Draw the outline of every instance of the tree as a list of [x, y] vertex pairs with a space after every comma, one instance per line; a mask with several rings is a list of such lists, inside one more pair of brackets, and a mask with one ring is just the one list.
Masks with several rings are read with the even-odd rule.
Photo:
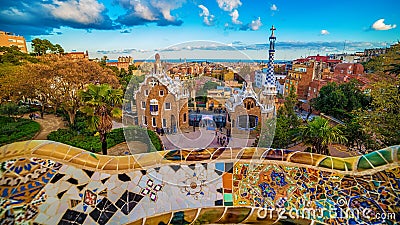
[[369, 105], [370, 101], [369, 97], [361, 91], [357, 80], [352, 80], [352, 81], [345, 83], [339, 85], [334, 82], [329, 83], [325, 86], [321, 88], [320, 92], [318, 97], [312, 100], [312, 104], [313, 108], [327, 114], [340, 119], [348, 119], [352, 117], [351, 112], [358, 109], [365, 108]]
[[359, 123], [358, 118], [355, 117], [348, 121], [342, 128], [343, 134], [346, 138], [348, 140], [346, 144], [346, 146], [350, 149], [354, 149], [364, 154], [368, 153], [370, 148], [374, 145], [373, 144], [371, 137], [364, 131], [362, 125]]
[[1, 64], [22, 65], [25, 61], [30, 62], [36, 62], [39, 61], [35, 58], [26, 53], [21, 52], [19, 48], [17, 46], [13, 46], [9, 47], [1, 46], [0, 49], [0, 64]]
[[294, 109], [297, 102], [297, 97], [294, 89], [291, 89], [288, 96], [285, 99], [284, 105], [278, 109], [277, 116], [275, 134], [273, 142], [272, 147], [277, 148], [285, 148], [294, 141], [293, 140], [298, 132], [298, 127], [300, 124], [300, 120], [297, 115]]
[[333, 126], [335, 127], [330, 126], [328, 120], [320, 117], [316, 117], [305, 125], [299, 127], [300, 131], [299, 136], [296, 137], [296, 140], [300, 140], [306, 145], [310, 146], [311, 153], [313, 152], [326, 155], [330, 155], [328, 145], [335, 143], [343, 143], [347, 142], [347, 140], [343, 133], [338, 126]]
[[357, 112], [359, 122], [362, 126], [364, 131], [369, 135], [370, 135], [376, 144], [373, 148], [378, 149], [382, 147], [400, 144], [400, 130], [398, 126], [400, 122], [400, 80], [392, 81], [383, 80], [383, 81], [378, 82], [371, 85], [371, 96], [372, 100], [370, 108]]
[[398, 42], [386, 50], [386, 53], [374, 57], [364, 64], [364, 68], [369, 72], [375, 73], [384, 72], [388, 74], [389, 75], [399, 75], [399, 71], [400, 49], [400, 42]]
[[0, 66], [0, 100], [7, 101], [11, 101], [16, 102], [24, 97], [31, 95], [32, 91], [31, 81], [29, 76], [26, 75], [30, 72], [24, 65], [20, 65], [16, 66], [11, 64], [5, 64]]
[[32, 40], [32, 45], [33, 53], [39, 56], [44, 55], [49, 53], [60, 54], [64, 53], [64, 49], [58, 44], [53, 44], [48, 40], [46, 39], [42, 39], [36, 38]]
[[0, 105], [0, 114], [5, 115], [6, 115], [9, 117], [14, 119], [14, 121], [17, 121], [17, 119], [22, 117], [23, 115], [29, 111], [27, 107], [23, 106], [19, 106], [15, 103], [14, 102], [10, 102], [8, 103], [7, 103]]
[[101, 67], [98, 63], [86, 60], [75, 60], [64, 57], [56, 56], [41, 57], [41, 63], [39, 64], [30, 65], [31, 77], [28, 78], [34, 81], [32, 88], [35, 92], [33, 97], [38, 97], [45, 101], [44, 104], [48, 104], [54, 107], [60, 107], [65, 110], [69, 118], [69, 122], [72, 127], [74, 126], [76, 113], [81, 105], [81, 100], [78, 95], [78, 92], [85, 89], [88, 84], [102, 84], [107, 83], [116, 89], [120, 86], [117, 78], [111, 70]]
[[96, 130], [99, 134], [102, 145], [102, 151], [103, 155], [107, 155], [107, 133], [111, 132], [112, 126], [112, 117], [119, 118], [122, 116], [122, 112], [121, 108], [117, 108], [122, 104], [123, 98], [123, 94], [122, 90], [118, 89], [112, 89], [109, 84], [96, 85], [90, 84], [86, 91], [80, 91], [79, 94], [81, 98], [84, 103], [84, 107], [81, 107], [81, 111], [89, 117], [88, 122], [89, 129]]

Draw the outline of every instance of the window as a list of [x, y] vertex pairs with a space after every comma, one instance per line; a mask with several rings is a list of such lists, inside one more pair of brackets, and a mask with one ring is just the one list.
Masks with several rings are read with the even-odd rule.
[[146, 116], [142, 116], [142, 120], [144, 125], [147, 125], [147, 117]]
[[158, 115], [158, 101], [155, 99], [151, 99], [150, 102], [150, 113], [153, 115]]
[[165, 110], [171, 110], [171, 103], [170, 102], [166, 102], [165, 105]]
[[183, 115], [183, 122], [186, 123], [187, 118], [185, 117], [187, 117], [185, 112]]
[[157, 126], [156, 122], [156, 118], [154, 117], [152, 117], [152, 126], [155, 127]]
[[141, 103], [141, 108], [144, 109], [146, 108], [146, 103], [147, 102], [143, 101]]
[[159, 92], [159, 96], [164, 96], [164, 90], [160, 90]]
[[254, 129], [257, 125], [258, 121], [258, 117], [253, 115], [242, 115], [237, 118], [237, 125], [239, 129]]
[[149, 94], [149, 90], [145, 90], [145, 96], [148, 96]]
[[162, 127], [166, 127], [167, 125], [167, 121], [164, 117], [162, 120]]

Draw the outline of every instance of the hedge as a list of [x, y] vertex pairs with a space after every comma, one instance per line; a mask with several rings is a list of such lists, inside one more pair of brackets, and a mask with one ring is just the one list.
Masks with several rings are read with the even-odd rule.
[[20, 118], [16, 119], [16, 121], [12, 118], [8, 117], [0, 116], [0, 146], [3, 145], [19, 141], [23, 141], [32, 139], [40, 130], [40, 124], [35, 121], [30, 120], [28, 119]]
[[[47, 138], [50, 140], [56, 141], [93, 152], [101, 152], [101, 144], [99, 136], [89, 135], [86, 133], [81, 133], [77, 131], [70, 129], [59, 129], [50, 133]], [[147, 151], [159, 151], [163, 150], [162, 144], [160, 139], [154, 131], [147, 130], [148, 135], [144, 135], [146, 130], [143, 128], [137, 127], [128, 127], [125, 128], [129, 138], [128, 141], [131, 140], [140, 141], [145, 143], [149, 143], [149, 137], [153, 145]], [[119, 128], [111, 131], [107, 136], [107, 147], [110, 148], [118, 144], [126, 141], [124, 133], [124, 128]]]

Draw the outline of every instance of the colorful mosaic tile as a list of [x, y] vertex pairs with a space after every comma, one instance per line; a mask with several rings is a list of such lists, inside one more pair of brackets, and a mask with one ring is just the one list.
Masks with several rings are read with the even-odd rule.
[[[114, 157], [90, 154], [82, 150], [58, 143], [43, 141], [32, 141], [0, 147], [0, 220], [2, 224], [36, 223], [41, 224], [161, 224], [250, 223], [273, 223], [281, 212], [287, 217], [298, 211], [317, 211], [321, 216], [313, 214], [306, 218], [294, 218], [295, 223], [309, 224], [313, 221], [322, 224], [395, 224], [400, 222], [400, 168], [398, 163], [399, 146], [395, 146], [362, 156], [343, 159], [309, 153], [257, 148], [235, 149], [185, 149], [159, 153], [149, 153], [140, 155], [121, 157]], [[362, 216], [346, 217], [350, 208], [365, 212]], [[18, 151], [19, 156], [14, 158], [6, 153]], [[251, 154], [260, 151], [259, 158], [255, 159]], [[151, 164], [152, 156], [158, 163]], [[27, 149], [12, 149], [24, 147]]]

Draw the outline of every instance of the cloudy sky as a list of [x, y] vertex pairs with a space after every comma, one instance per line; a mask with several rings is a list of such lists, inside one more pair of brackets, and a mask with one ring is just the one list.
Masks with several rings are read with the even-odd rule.
[[[66, 51], [81, 51], [88, 50], [91, 58], [106, 55], [110, 58], [116, 58], [120, 55], [130, 55], [137, 59], [144, 59], [158, 51], [165, 58], [240, 58], [267, 59], [267, 43], [271, 25], [276, 26], [277, 45], [276, 59], [291, 59], [312, 54], [322, 54], [360, 51], [365, 48], [384, 47], [400, 40], [400, 15], [398, 11], [400, 4], [400, 0], [382, 0], [378, 1], [362, 0], [337, 0], [327, 3], [311, 0], [306, 1], [290, 0], [179, 0], [175, 1], [165, 0], [0, 0], [0, 29], [25, 36], [28, 41], [36, 37], [45, 38], [64, 47]], [[204, 39], [210, 42], [193, 42]], [[238, 49], [240, 54], [231, 50]]]

